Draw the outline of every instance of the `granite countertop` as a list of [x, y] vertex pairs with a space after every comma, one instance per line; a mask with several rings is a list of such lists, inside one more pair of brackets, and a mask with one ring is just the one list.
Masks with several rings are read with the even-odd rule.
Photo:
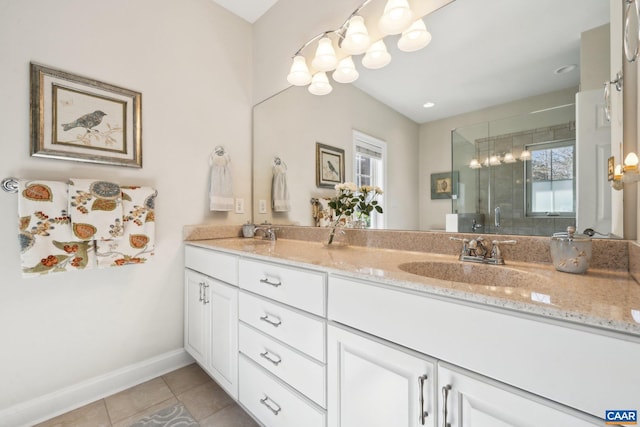
[[[212, 249], [220, 249], [258, 259], [282, 262], [288, 265], [302, 267], [321, 267], [327, 271], [359, 279], [372, 280], [391, 286], [498, 308], [545, 317], [632, 335], [640, 338], [640, 286], [627, 272], [591, 269], [584, 276], [558, 272], [550, 265], [506, 261], [507, 266], [478, 266], [486, 270], [493, 269], [497, 272], [504, 269], [517, 270], [517, 277], [530, 275], [532, 279], [525, 282], [507, 280], [497, 274], [496, 286], [479, 285], [425, 277], [403, 271], [399, 268], [399, 264], [429, 261], [459, 263], [456, 256], [420, 252], [352, 246], [328, 248], [318, 242], [282, 239], [272, 242], [256, 239], [227, 238], [219, 239], [188, 241], [187, 244]], [[464, 263], [467, 269], [475, 268], [476, 264]]]

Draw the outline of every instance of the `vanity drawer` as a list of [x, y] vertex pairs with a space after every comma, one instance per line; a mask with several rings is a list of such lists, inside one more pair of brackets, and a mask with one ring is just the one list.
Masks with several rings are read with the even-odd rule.
[[185, 267], [195, 270], [209, 276], [233, 285], [237, 285], [238, 281], [238, 257], [199, 247], [186, 245], [185, 248]]
[[241, 291], [239, 297], [239, 316], [240, 320], [273, 337], [320, 361], [325, 362], [325, 349], [326, 323], [322, 320], [254, 295]]
[[240, 259], [239, 264], [239, 283], [240, 287], [275, 300], [324, 317], [325, 313], [326, 276], [324, 273], [250, 260]]
[[307, 427], [324, 427], [326, 422], [326, 413], [293, 390], [283, 384], [270, 374], [248, 359], [241, 354], [239, 360], [239, 400], [263, 425], [271, 427], [299, 427], [303, 425]]
[[325, 408], [325, 366], [319, 362], [304, 356], [288, 347], [240, 322], [239, 329], [239, 351], [266, 369], [321, 406]]

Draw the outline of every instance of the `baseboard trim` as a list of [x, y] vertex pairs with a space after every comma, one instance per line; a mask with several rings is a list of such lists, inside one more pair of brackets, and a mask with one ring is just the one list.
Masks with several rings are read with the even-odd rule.
[[177, 349], [87, 380], [34, 399], [21, 403], [0, 411], [0, 419], [4, 425], [17, 426], [31, 426], [131, 387], [195, 362], [184, 349]]

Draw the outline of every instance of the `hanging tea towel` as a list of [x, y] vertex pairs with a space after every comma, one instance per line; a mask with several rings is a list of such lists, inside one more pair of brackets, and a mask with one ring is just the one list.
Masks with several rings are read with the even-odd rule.
[[81, 179], [71, 178], [69, 182], [69, 214], [72, 219], [72, 230], [76, 239], [84, 241], [93, 240], [105, 240], [119, 238], [123, 235], [122, 220], [123, 212], [121, 190], [118, 184], [111, 182], [92, 179]]
[[31, 277], [50, 273], [70, 271], [93, 268], [95, 262], [94, 241], [80, 241], [72, 236], [71, 225], [71, 220], [67, 212], [68, 204], [68, 186], [66, 182], [50, 181], [32, 181], [20, 180], [18, 184], [19, 192], [18, 204], [19, 226], [19, 235], [21, 250], [21, 264], [23, 277]]
[[155, 199], [158, 193], [153, 187], [121, 186], [122, 194], [122, 202], [124, 214], [123, 219], [123, 236], [118, 239], [96, 241], [97, 262], [98, 268], [112, 267], [146, 263], [154, 255], [155, 243]]
[[217, 147], [215, 151], [210, 158], [211, 171], [210, 184], [210, 211], [232, 211], [234, 206], [232, 178], [230, 164], [230, 158], [223, 148]]
[[274, 212], [286, 212], [290, 210], [290, 204], [286, 173], [287, 169], [286, 164], [278, 159], [277, 160], [273, 167], [272, 192], [272, 206]]

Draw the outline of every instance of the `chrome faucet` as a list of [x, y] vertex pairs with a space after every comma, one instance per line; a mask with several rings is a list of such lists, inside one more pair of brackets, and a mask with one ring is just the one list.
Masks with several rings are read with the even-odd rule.
[[260, 226], [256, 226], [255, 231], [256, 236], [260, 230], [263, 234], [263, 240], [265, 240], [276, 241], [277, 239], [276, 232], [277, 228], [274, 228], [270, 225], [264, 225]]
[[470, 239], [454, 237], [450, 237], [450, 240], [462, 241], [463, 243], [462, 249], [459, 256], [459, 261], [481, 263], [497, 265], [503, 265], [505, 264], [500, 247], [501, 244], [507, 244], [512, 245], [518, 242], [514, 240], [503, 240], [505, 241], [492, 240], [490, 247], [485, 239], [481, 235], [473, 239]]

